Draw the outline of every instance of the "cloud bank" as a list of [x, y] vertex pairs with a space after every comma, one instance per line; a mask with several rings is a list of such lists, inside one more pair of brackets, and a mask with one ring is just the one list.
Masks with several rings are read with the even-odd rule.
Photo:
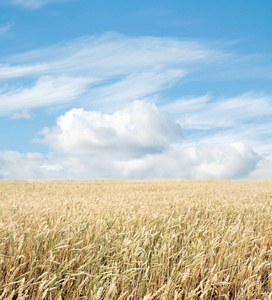
[[170, 120], [168, 115], [159, 109], [156, 105], [140, 101], [136, 101], [124, 108], [111, 114], [106, 114], [95, 111], [88, 111], [84, 109], [73, 109], [58, 118], [55, 126], [51, 128], [44, 128], [36, 138], [36, 142], [46, 143], [52, 151], [47, 154], [33, 153], [21, 154], [17, 152], [4, 151], [0, 152], [0, 173], [2, 178], [52, 178], [67, 179], [71, 178], [80, 179], [118, 178], [127, 179], [144, 178], [148, 179], [155, 178], [217, 179], [222, 178], [261, 178], [272, 175], [268, 172], [264, 173], [262, 171], [266, 164], [272, 164], [271, 156], [263, 157], [243, 143], [239, 142], [227, 144], [223, 143], [197, 143], [189, 145], [185, 143], [180, 125]]

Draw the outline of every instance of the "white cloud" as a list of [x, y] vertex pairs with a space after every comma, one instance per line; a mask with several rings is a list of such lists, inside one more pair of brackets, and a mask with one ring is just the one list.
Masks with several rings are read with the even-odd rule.
[[18, 152], [12, 151], [0, 151], [0, 178], [7, 179], [12, 178], [16, 179], [37, 178], [45, 178], [50, 177], [50, 174], [39, 168], [39, 165], [43, 164], [46, 160], [46, 158], [43, 154], [37, 153], [32, 153], [22, 154]]
[[181, 146], [176, 149], [171, 147], [165, 152], [147, 156], [143, 158], [124, 162], [120, 162], [115, 166], [119, 165], [119, 169], [123, 171], [123, 176], [131, 178], [172, 178], [195, 179], [218, 179], [241, 178], [246, 178], [251, 171], [255, 169], [257, 164], [261, 157], [243, 143], [235, 143], [233, 144], [197, 144], [193, 146]]
[[179, 141], [183, 138], [180, 126], [170, 121], [165, 113], [160, 112], [155, 105], [138, 101], [136, 101], [125, 108], [110, 115], [94, 111], [87, 111], [83, 109], [74, 109], [69, 111], [64, 115], [59, 117], [57, 121], [57, 125], [51, 129], [46, 128], [42, 131], [43, 139], [36, 140], [49, 145], [51, 149], [58, 153], [65, 153], [71, 155], [96, 155], [96, 153], [114, 158], [118, 157], [125, 160], [129, 157], [137, 157], [151, 153], [159, 152], [168, 147], [170, 142]]
[[[194, 179], [217, 179], [262, 178], [271, 178], [271, 172], [265, 167], [266, 161], [243, 143], [237, 144], [217, 144], [211, 145], [199, 144], [192, 147], [181, 147], [177, 149], [170, 148], [160, 153], [150, 153], [142, 157], [132, 158], [126, 157], [126, 159], [109, 155], [104, 151], [91, 154], [64, 154], [58, 153], [47, 155], [35, 153], [21, 154], [17, 152], [0, 152], [0, 176], [6, 179], [39, 179], [48, 178], [71, 179], [103, 179], [107, 178], [114, 179], [151, 179], [155, 178]], [[107, 150], [109, 151], [115, 151], [115, 146]], [[271, 157], [268, 164], [272, 165]]]
[[249, 178], [256, 179], [271, 179], [272, 177], [272, 156], [271, 154], [263, 157], [263, 159], [259, 161], [257, 165], [255, 170], [254, 170], [249, 174]]

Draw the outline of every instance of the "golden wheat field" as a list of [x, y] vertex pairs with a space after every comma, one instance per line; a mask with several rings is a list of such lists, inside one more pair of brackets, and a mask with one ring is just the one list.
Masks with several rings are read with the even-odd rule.
[[146, 300], [157, 299], [272, 299], [272, 181], [192, 181], [167, 180], [163, 181], [0, 181], [0, 299], [142, 299]]

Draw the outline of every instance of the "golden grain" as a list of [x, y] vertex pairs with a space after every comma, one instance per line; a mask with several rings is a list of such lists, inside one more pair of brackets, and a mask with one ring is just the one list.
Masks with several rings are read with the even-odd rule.
[[127, 181], [0, 181], [0, 299], [92, 299], [124, 299], [166, 299], [272, 299], [272, 181], [181, 181], [177, 180]]

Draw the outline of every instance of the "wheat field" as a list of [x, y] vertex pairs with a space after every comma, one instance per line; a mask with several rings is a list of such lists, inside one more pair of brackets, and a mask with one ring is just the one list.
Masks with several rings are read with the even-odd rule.
[[272, 181], [181, 181], [177, 180], [153, 181], [104, 181], [0, 181], [0, 299], [142, 299], [146, 300], [157, 299], [272, 299]]

